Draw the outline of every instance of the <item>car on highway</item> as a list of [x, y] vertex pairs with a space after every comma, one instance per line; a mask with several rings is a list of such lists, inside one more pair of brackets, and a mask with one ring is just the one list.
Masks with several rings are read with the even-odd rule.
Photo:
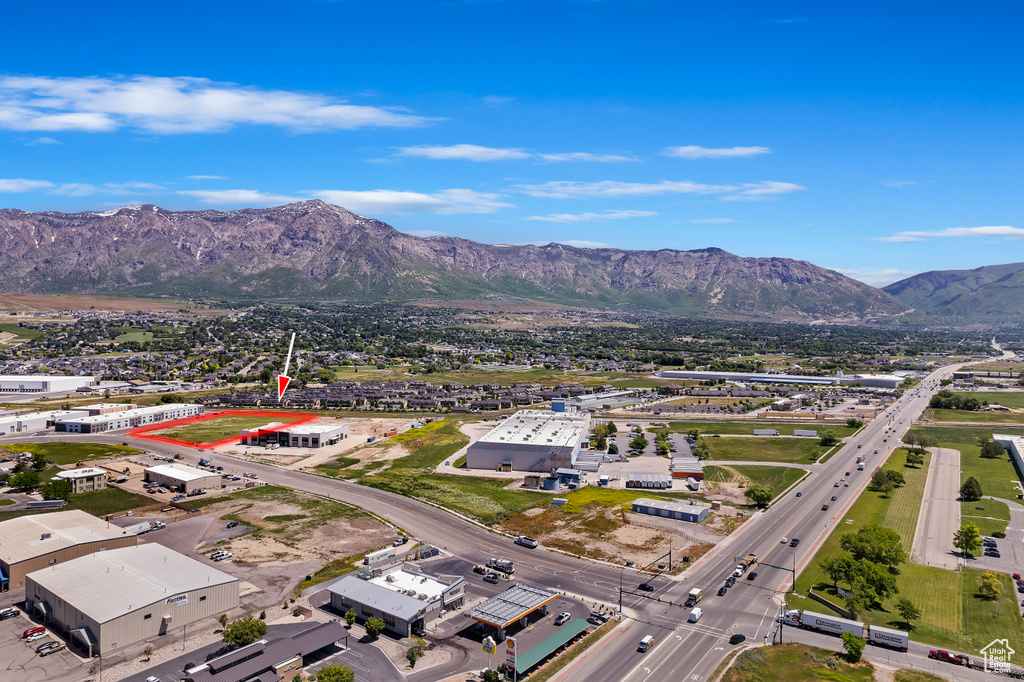
[[796, 495], [796, 497], [802, 497], [802, 492], [797, 492]]
[[789, 540], [788, 538], [784, 536], [781, 540], [780, 543], [781, 544], [786, 544]]
[[646, 583], [642, 583], [637, 587], [641, 591], [648, 592], [652, 592], [656, 589], [650, 583], [644, 582]]
[[571, 618], [571, 614], [567, 612], [562, 612], [555, 617], [554, 624], [556, 626], [561, 626]]
[[840, 481], [835, 481], [834, 483], [834, 487], [840, 487]]
[[790, 547], [794, 547], [798, 546], [800, 542], [800, 538], [794, 538], [790, 541], [789, 545]]
[[645, 652], [649, 650], [653, 644], [654, 640], [652, 636], [646, 635], [640, 642], [637, 648], [637, 650], [641, 652]]
[[829, 509], [829, 504], [823, 504], [821, 508], [821, 511], [828, 511]]
[[736, 579], [734, 576], [730, 576], [726, 579], [725, 583], [725, 587], [728, 588], [732, 587], [735, 585]]
[[493, 573], [489, 573], [483, 577], [484, 581], [492, 584], [496, 584], [499, 582], [499, 578], [497, 574]]
[[727, 594], [728, 589], [727, 587], [723, 585], [718, 591], [717, 593], [719, 597], [724, 596]]
[[154, 676], [150, 676], [148, 677], [147, 677], [145, 682], [160, 682], [162, 681], [158, 678]]
[[845, 482], [844, 485], [844, 487], [850, 487], [850, 483], [849, 482]]
[[833, 495], [832, 497], [831, 495], [831, 501], [835, 501], [837, 500], [837, 496]]
[[730, 637], [729, 643], [735, 645], [744, 642], [746, 638], [744, 634], [736, 633]]
[[746, 580], [751, 581], [755, 580], [758, 574], [756, 571], [753, 571], [748, 574]]
[[960, 654], [953, 654], [948, 651], [939, 649], [940, 650], [930, 650], [928, 656], [930, 658], [958, 665], [966, 665], [967, 656]]

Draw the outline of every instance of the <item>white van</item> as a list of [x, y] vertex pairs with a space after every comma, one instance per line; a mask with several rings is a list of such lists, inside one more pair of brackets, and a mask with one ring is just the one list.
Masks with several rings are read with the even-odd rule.
[[638, 651], [645, 652], [650, 649], [653, 644], [654, 640], [652, 636], [649, 635], [644, 637], [641, 641], [638, 646]]
[[694, 623], [698, 622], [703, 613], [701, 608], [697, 607], [693, 608], [689, 615], [688, 621]]

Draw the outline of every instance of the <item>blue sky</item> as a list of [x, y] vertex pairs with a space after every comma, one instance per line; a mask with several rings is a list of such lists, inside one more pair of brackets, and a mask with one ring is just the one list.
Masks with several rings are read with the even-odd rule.
[[251, 2], [99, 3], [61, 2], [17, 3], [5, 9], [6, 35], [0, 51], [0, 206], [30, 210], [87, 211], [131, 203], [153, 203], [172, 209], [262, 207], [319, 197], [421, 236], [444, 234], [493, 243], [561, 243], [641, 249], [719, 247], [740, 255], [800, 258], [879, 285], [929, 269], [967, 268], [1024, 260], [1024, 62], [1019, 49], [1024, 7], [1020, 2], [952, 3], [693, 2], [648, 0], [421, 0], [397, 3], [366, 0]]

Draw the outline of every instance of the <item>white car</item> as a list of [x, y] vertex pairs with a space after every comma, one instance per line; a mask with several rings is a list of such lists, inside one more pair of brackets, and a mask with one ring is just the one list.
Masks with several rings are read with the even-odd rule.
[[788, 542], [788, 538], [787, 537], [783, 537], [780, 542], [780, 544], [785, 544]]
[[33, 634], [26, 638], [26, 642], [32, 642], [44, 638], [48, 636], [48, 632], [44, 631]]

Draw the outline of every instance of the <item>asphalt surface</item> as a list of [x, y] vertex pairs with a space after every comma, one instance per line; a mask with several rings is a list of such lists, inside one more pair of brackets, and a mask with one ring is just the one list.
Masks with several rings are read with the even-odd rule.
[[952, 544], [953, 536], [960, 526], [960, 503], [958, 499], [960, 484], [960, 451], [950, 448], [933, 448], [929, 470], [910, 559], [915, 563], [952, 570], [956, 570], [959, 560]]

